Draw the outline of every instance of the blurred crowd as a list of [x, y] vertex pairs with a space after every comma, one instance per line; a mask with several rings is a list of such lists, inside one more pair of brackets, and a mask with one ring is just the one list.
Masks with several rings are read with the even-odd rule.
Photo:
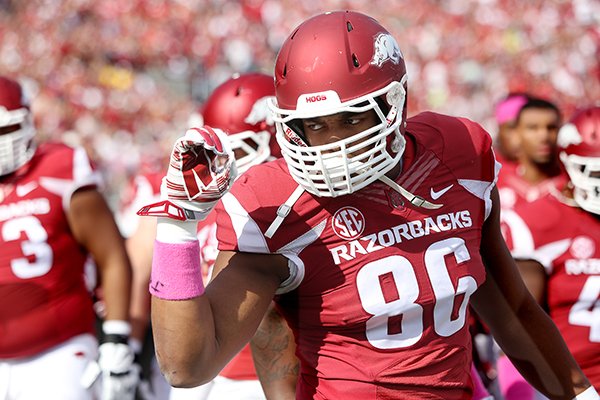
[[526, 91], [554, 100], [567, 117], [577, 107], [600, 99], [600, 2], [593, 0], [425, 0], [421, 1], [373, 0], [368, 2], [347, 0], [241, 0], [237, 1], [219, 0], [0, 0], [0, 73], [22, 79], [31, 94], [39, 135], [43, 139], [58, 139], [85, 146], [106, 174], [110, 202], [118, 203], [122, 184], [141, 168], [163, 167], [173, 139], [183, 133], [189, 117], [211, 90], [235, 72], [257, 71], [272, 73], [274, 58], [285, 36], [303, 19], [324, 10], [351, 9], [367, 12], [374, 16], [398, 38], [408, 65], [410, 91], [409, 114], [428, 109], [471, 118], [481, 123], [494, 135], [493, 109], [496, 102], [511, 91]]

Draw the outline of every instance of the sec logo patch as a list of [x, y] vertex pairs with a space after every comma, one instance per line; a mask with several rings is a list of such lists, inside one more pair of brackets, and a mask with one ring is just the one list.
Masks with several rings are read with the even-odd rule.
[[595, 252], [595, 246], [594, 241], [590, 238], [586, 236], [578, 236], [572, 242], [570, 251], [573, 256], [578, 259], [587, 259], [592, 257]]
[[345, 240], [353, 240], [361, 236], [365, 228], [365, 218], [361, 211], [353, 207], [348, 206], [340, 208], [333, 216], [332, 221], [332, 228], [336, 235]]

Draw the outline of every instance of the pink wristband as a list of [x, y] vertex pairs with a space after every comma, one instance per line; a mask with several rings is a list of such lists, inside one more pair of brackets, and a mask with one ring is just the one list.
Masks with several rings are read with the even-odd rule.
[[153, 255], [151, 276], [149, 288], [150, 295], [166, 300], [183, 300], [193, 298], [204, 294], [204, 286], [201, 273], [199, 244], [197, 240], [195, 241], [174, 244], [155, 241]]
[[472, 400], [484, 400], [490, 398], [490, 394], [484, 385], [474, 364], [471, 362], [471, 377], [473, 384], [473, 395]]
[[503, 355], [498, 358], [497, 362], [498, 382], [499, 388], [504, 399], [509, 400], [533, 400], [535, 396], [534, 388], [524, 379], [506, 355]]

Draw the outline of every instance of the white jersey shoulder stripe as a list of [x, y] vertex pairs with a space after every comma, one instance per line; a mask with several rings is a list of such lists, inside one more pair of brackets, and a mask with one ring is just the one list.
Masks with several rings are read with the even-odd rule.
[[568, 250], [571, 245], [572, 241], [570, 238], [565, 239], [550, 243], [540, 247], [536, 249], [534, 255], [534, 259], [544, 266], [545, 269], [548, 274], [552, 274], [552, 269], [553, 261], [563, 254]]
[[572, 242], [569, 238], [552, 242], [536, 248], [532, 233], [525, 222], [517, 213], [512, 210], [507, 209], [501, 211], [502, 219], [509, 228], [512, 236], [513, 248], [511, 251], [513, 258], [520, 260], [533, 260], [539, 262], [545, 269], [548, 274], [552, 273], [552, 262], [568, 250]]
[[501, 168], [501, 164], [495, 161], [494, 170], [494, 178], [493, 182], [482, 181], [478, 180], [460, 179], [457, 180], [459, 184], [472, 194], [481, 199], [484, 200], [485, 206], [485, 217], [486, 221], [491, 212], [492, 206], [491, 193], [494, 187], [498, 177], [499, 172]]
[[532, 235], [528, 227], [521, 217], [512, 210], [506, 209], [501, 211], [501, 219], [509, 227], [512, 238], [513, 247], [510, 251], [514, 259], [532, 259], [534, 252], [534, 243]]
[[239, 250], [244, 252], [261, 253], [270, 253], [269, 249], [263, 234], [258, 226], [239, 202], [231, 193], [227, 193], [221, 200], [226, 211], [229, 215], [231, 219], [233, 228], [236, 235]]

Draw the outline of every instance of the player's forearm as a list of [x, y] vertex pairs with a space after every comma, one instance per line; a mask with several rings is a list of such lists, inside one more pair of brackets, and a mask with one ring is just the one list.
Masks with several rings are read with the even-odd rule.
[[213, 379], [227, 362], [219, 362], [218, 347], [214, 336], [215, 331], [210, 306], [207, 300], [202, 296], [188, 300], [163, 300], [152, 296], [152, 319], [153, 333], [156, 353], [160, 368], [167, 381], [174, 387], [191, 387], [200, 385]]
[[126, 256], [117, 254], [119, 252], [114, 252], [101, 261], [99, 261], [101, 272], [102, 288], [104, 301], [106, 305], [106, 319], [129, 320], [129, 313], [131, 286], [131, 272], [129, 263]]
[[142, 268], [135, 266], [133, 256], [132, 258], [133, 276], [132, 281], [130, 310], [130, 318], [132, 326], [132, 336], [138, 340], [143, 341], [150, 323], [150, 294], [148, 291], [148, 287], [150, 279], [150, 268], [151, 260]]
[[132, 273], [132, 284], [130, 310], [130, 319], [132, 326], [132, 337], [143, 342], [150, 322], [150, 294], [148, 290], [152, 260], [153, 245], [154, 241], [156, 226], [156, 220], [149, 218], [140, 218], [138, 229], [126, 242], [127, 252], [131, 261]]

